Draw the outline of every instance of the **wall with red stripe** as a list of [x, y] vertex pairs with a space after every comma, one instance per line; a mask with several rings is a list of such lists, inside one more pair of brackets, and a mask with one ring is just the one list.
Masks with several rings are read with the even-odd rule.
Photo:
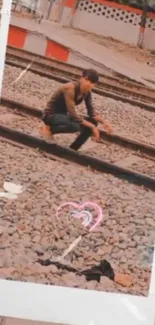
[[36, 35], [36, 33], [31, 32], [25, 29], [11, 25], [10, 25], [9, 29], [8, 40], [8, 45], [12, 46], [29, 51], [33, 53], [36, 53], [50, 58], [54, 58], [61, 61], [66, 62], [68, 61], [69, 55], [70, 52], [68, 48], [58, 43], [47, 38], [43, 35]]

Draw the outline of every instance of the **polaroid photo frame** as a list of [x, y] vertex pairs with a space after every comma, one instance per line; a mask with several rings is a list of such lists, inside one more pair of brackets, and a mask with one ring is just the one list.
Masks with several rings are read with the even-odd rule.
[[[44, 285], [32, 283], [25, 283], [17, 281], [0, 280], [0, 315], [6, 317], [18, 319], [18, 323], [20, 319], [27, 320], [38, 321], [50, 323], [58, 323], [66, 325], [101, 325], [105, 323], [109, 325], [122, 325], [126, 324], [139, 325], [154, 325], [155, 317], [155, 249], [153, 260], [149, 296], [145, 297], [111, 293], [101, 292], [86, 290]], [[1, 88], [3, 77], [3, 71], [5, 59], [5, 53], [7, 41], [10, 16], [11, 2], [10, 0], [3, 0], [3, 9], [1, 21], [0, 36], [0, 51], [1, 55], [0, 66], [0, 86]]]
[[86, 290], [66, 288], [55, 286], [49, 286], [31, 283], [24, 283], [16, 281], [0, 280], [0, 315], [7, 317], [11, 317], [21, 319], [68, 325], [102, 325], [104, 322], [110, 325], [122, 325], [126, 324], [141, 325], [154, 325], [155, 317], [155, 311], [154, 307], [155, 303], [155, 255], [154, 257], [150, 288], [150, 292], [148, 297], [133, 296], [129, 295], [109, 293]]

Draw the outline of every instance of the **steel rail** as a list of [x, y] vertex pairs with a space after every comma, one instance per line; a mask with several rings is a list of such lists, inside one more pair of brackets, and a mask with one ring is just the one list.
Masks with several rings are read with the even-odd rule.
[[8, 139], [25, 145], [32, 148], [37, 148], [45, 152], [73, 162], [79, 164], [83, 166], [88, 166], [97, 171], [104, 173], [112, 174], [112, 175], [125, 180], [130, 183], [146, 187], [152, 189], [150, 190], [155, 190], [155, 179], [147, 176], [118, 166], [114, 164], [108, 163], [102, 160], [97, 159], [80, 153], [64, 147], [62, 147], [56, 144], [51, 144], [43, 140], [16, 130], [11, 129], [4, 126], [0, 124], [0, 136]]
[[[123, 147], [130, 148], [136, 151], [139, 151], [145, 154], [155, 157], [155, 147], [151, 145], [146, 144], [133, 140], [114, 134], [109, 135], [104, 131], [100, 130], [100, 134], [102, 139], [107, 141], [113, 143], [117, 144]], [[23, 103], [18, 102], [2, 97], [1, 100], [0, 105], [6, 106], [6, 107], [11, 109], [15, 111], [16, 110], [18, 110], [23, 113], [34, 117], [41, 118], [42, 114], [42, 111], [33, 107], [31, 107], [27, 105], [21, 104]]]
[[[125, 82], [123, 83], [118, 79], [111, 80], [111, 82], [115, 82], [115, 84], [107, 82], [107, 78], [103, 77], [100, 76], [100, 80], [98, 84], [99, 88], [105, 88], [108, 92], [110, 87], [112, 91], [113, 91], [120, 94], [120, 92], [124, 92], [128, 93], [128, 96], [134, 95], [135, 96], [142, 96], [141, 92], [131, 90], [124, 85]], [[78, 72], [80, 71], [75, 71], [75, 67], [73, 72], [70, 67], [70, 69], [63, 69], [57, 66], [57, 67], [53, 65], [49, 65], [46, 63], [39, 62], [34, 59], [33, 60], [33, 65], [36, 69], [41, 68], [45, 73], [49, 71], [53, 73], [65, 75], [69, 78], [79, 78], [82, 74]], [[26, 65], [30, 63], [30, 59], [24, 57], [20, 57], [17, 55], [6, 55], [6, 64], [11, 64], [15, 66], [20, 67], [20, 65], [25, 68], [25, 63]], [[143, 98], [147, 101], [150, 101], [150, 98], [155, 101], [155, 97], [151, 97], [143, 94]], [[145, 88], [141, 86], [140, 91], [145, 89]], [[135, 87], [137, 86], [131, 84], [130, 87]], [[118, 83], [122, 83], [119, 86]]]
[[114, 164], [109, 163], [102, 160], [97, 159], [74, 151], [68, 148], [63, 147], [56, 144], [51, 144], [41, 139], [35, 137], [13, 129], [0, 125], [0, 136], [6, 139], [20, 143], [29, 147], [39, 149], [49, 154], [51, 154], [67, 160], [78, 164], [83, 166], [92, 168], [92, 169], [102, 173], [106, 173], [111, 174], [116, 177], [127, 181], [130, 183], [148, 188], [155, 191], [155, 179], [146, 175], [131, 171], [132, 170], [125, 169]]
[[[154, 104], [148, 104], [150, 103], [143, 101], [145, 102], [139, 101], [139, 100], [127, 97], [111, 92], [101, 89], [103, 88], [98, 87], [93, 89], [93, 92], [99, 95], [116, 100], [121, 101], [124, 103], [128, 103], [132, 105], [133, 106], [137, 106], [141, 108], [151, 112], [155, 112], [155, 106], [152, 105]], [[77, 78], [74, 74], [70, 75], [71, 78], [69, 79], [65, 77], [60, 75], [60, 72], [54, 73], [45, 72], [40, 69], [34, 67], [30, 67], [29, 70], [31, 72], [40, 75], [41, 77], [45, 77], [62, 83], [65, 83], [71, 80], [77, 80]], [[16, 62], [8, 60], [6, 60], [5, 64], [8, 65], [24, 69], [27, 67], [22, 63]], [[153, 101], [155, 101], [155, 98], [152, 98]], [[145, 96], [145, 97], [150, 98], [149, 96]], [[108, 88], [110, 87], [109, 85]], [[138, 95], [141, 96], [143, 95]]]
[[[64, 72], [65, 67], [66, 71], [70, 68], [75, 70], [81, 75], [83, 68], [79, 66], [76, 66], [70, 63], [58, 60], [54, 58], [46, 57], [43, 56], [38, 54], [34, 54], [33, 52], [24, 50], [24, 49], [17, 48], [13, 46], [8, 45], [7, 47], [6, 54], [6, 58], [8, 54], [9, 55], [12, 55], [17, 57], [18, 58], [24, 57], [26, 56], [30, 61], [32, 57], [36, 60], [36, 61], [45, 64], [46, 64], [46, 66], [58, 67], [56, 66], [62, 67]], [[120, 73], [111, 70], [102, 64], [102, 67], [105, 68], [105, 73], [100, 73], [100, 77], [104, 79], [105, 78], [110, 80], [108, 81], [113, 81], [120, 82], [124, 84], [124, 81], [128, 82], [132, 86], [138, 86], [138, 85], [144, 88], [146, 88], [146, 86], [141, 82], [136, 81]], [[107, 70], [111, 74], [105, 74]]]

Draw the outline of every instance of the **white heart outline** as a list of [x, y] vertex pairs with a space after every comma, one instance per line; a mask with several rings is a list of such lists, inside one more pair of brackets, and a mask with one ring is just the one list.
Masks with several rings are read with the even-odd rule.
[[98, 211], [97, 217], [96, 219], [96, 223], [91, 227], [89, 231], [90, 231], [90, 232], [96, 228], [103, 218], [103, 216], [102, 209], [95, 203], [90, 201], [86, 201], [86, 202], [80, 205], [76, 203], [72, 202], [66, 202], [61, 204], [58, 208], [56, 212], [56, 216], [58, 219], [59, 215], [58, 217], [59, 212], [63, 207], [67, 206], [71, 206], [79, 210], [81, 210], [85, 208], [86, 206], [90, 206], [94, 208], [95, 207]]
[[79, 219], [83, 217], [84, 217], [84, 221], [83, 221], [82, 225], [84, 225], [84, 227], [88, 226], [92, 221], [92, 215], [89, 211], [83, 210], [79, 213], [78, 210], [75, 210], [71, 211], [69, 214], [68, 212], [68, 216], [69, 216]]

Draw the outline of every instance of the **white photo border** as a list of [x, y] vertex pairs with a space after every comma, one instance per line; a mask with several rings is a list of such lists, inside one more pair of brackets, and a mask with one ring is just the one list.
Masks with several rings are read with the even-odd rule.
[[1, 20], [0, 25], [0, 97], [1, 99], [2, 85], [3, 77], [5, 61], [6, 51], [7, 42], [8, 38], [9, 25], [11, 16], [11, 10], [12, 0], [3, 0], [3, 5], [0, 11]]

